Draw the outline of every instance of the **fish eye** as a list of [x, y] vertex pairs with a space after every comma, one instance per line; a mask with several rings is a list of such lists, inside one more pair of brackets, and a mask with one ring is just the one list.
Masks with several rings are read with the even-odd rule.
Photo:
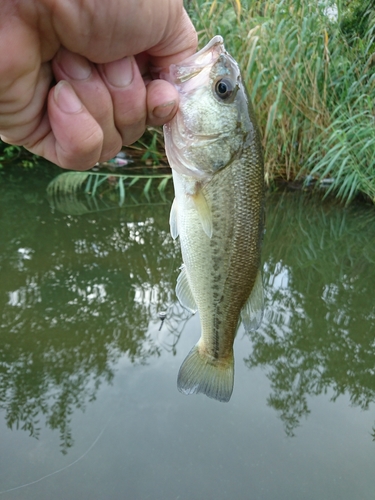
[[215, 91], [217, 96], [222, 100], [226, 100], [232, 95], [234, 88], [234, 86], [232, 82], [228, 79], [222, 78], [224, 79], [219, 79], [215, 84]]

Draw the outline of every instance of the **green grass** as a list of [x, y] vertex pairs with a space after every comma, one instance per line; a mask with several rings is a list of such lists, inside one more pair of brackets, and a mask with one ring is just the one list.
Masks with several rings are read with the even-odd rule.
[[280, 177], [288, 180], [303, 179], [310, 175], [319, 182], [328, 176], [333, 180], [329, 190], [347, 202], [360, 192], [375, 201], [374, 161], [375, 157], [374, 126], [374, 113], [373, 106], [375, 95], [372, 55], [374, 51], [373, 37], [374, 25], [374, 14], [368, 11], [366, 30], [361, 38], [352, 30], [349, 39], [341, 30], [340, 25], [350, 13], [338, 2], [338, 20], [330, 19], [325, 13], [323, 3], [300, 0], [265, 1], [251, 0], [214, 0], [207, 2], [200, 0], [191, 0], [188, 4], [189, 13], [198, 31], [201, 46], [217, 33], [224, 37], [226, 48], [238, 61], [255, 106], [264, 139], [266, 170], [266, 179], [268, 183]]

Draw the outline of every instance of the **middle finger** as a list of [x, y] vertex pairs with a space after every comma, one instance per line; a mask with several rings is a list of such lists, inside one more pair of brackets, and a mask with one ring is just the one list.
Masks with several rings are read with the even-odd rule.
[[122, 143], [121, 136], [115, 126], [113, 105], [111, 96], [96, 67], [83, 57], [69, 51], [62, 47], [55, 57], [52, 63], [53, 71], [57, 81], [64, 80], [68, 81], [72, 86], [77, 95], [81, 101], [100, 126], [102, 128], [104, 140], [100, 160], [102, 161], [112, 158], [121, 149]]

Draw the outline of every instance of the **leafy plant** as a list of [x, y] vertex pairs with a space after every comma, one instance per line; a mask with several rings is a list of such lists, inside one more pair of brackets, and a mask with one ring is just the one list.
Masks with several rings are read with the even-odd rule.
[[160, 164], [167, 165], [167, 161], [164, 148], [164, 143], [162, 129], [160, 128], [149, 127], [138, 141], [134, 145], [126, 146], [132, 157], [148, 165], [159, 166]]
[[[375, 152], [373, 103], [375, 99], [375, 88], [372, 68], [375, 60], [374, 49], [374, 10], [368, 2], [356, 2], [355, 9], [350, 2], [308, 2], [304, 0], [253, 0], [244, 0], [240, 2], [192, 0], [188, 5], [189, 12], [198, 31], [203, 46], [215, 33], [224, 37], [226, 47], [240, 65], [254, 105], [260, 126], [263, 131], [266, 167], [266, 179], [269, 183], [280, 177], [290, 181], [312, 175], [319, 183], [327, 177], [331, 179], [330, 192], [334, 192], [341, 198], [349, 202], [359, 191], [375, 201], [375, 187], [373, 176]], [[341, 29], [346, 19], [363, 19], [354, 15], [365, 8], [366, 18], [351, 37]]]
[[80, 172], [70, 171], [59, 175], [51, 181], [47, 188], [47, 193], [57, 208], [65, 213], [79, 214], [103, 210], [119, 206], [124, 206], [125, 200], [129, 198], [130, 204], [139, 204], [142, 196], [148, 204], [155, 201], [155, 184], [157, 184], [157, 191], [160, 201], [166, 202], [165, 192], [172, 174], [135, 174], [131, 173], [125, 174], [118, 174], [95, 172]]
[[38, 164], [39, 157], [35, 155], [32, 155], [25, 150], [21, 146], [10, 145], [5, 143], [0, 140], [0, 169], [3, 169], [7, 165], [14, 165], [15, 161], [19, 165], [25, 168], [29, 168], [33, 167]]

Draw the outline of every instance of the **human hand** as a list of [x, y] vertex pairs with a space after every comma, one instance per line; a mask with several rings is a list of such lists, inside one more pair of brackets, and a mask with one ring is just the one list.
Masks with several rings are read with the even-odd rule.
[[185, 58], [195, 52], [197, 44], [196, 32], [182, 6], [182, 0], [116, 0], [79, 2], [72, 0], [2, 0], [0, 7], [0, 137], [5, 142], [24, 146], [28, 150], [49, 160], [64, 168], [83, 170], [90, 168], [97, 162], [111, 158], [125, 145], [134, 142], [143, 134], [146, 125], [162, 125], [173, 117], [178, 107], [178, 93], [172, 85], [162, 80], [150, 80], [149, 66], [166, 67]]

